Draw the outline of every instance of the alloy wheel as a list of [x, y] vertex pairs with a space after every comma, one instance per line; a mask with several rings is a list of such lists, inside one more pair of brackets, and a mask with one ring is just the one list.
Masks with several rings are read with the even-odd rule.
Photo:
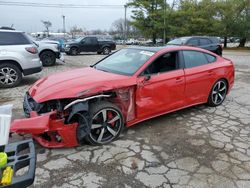
[[221, 80], [222, 81], [219, 81], [214, 85], [212, 93], [212, 100], [215, 105], [221, 104], [224, 100], [226, 96], [227, 90], [227, 86], [225, 82]]
[[11, 85], [15, 83], [18, 79], [18, 75], [16, 71], [16, 70], [13, 69], [9, 67], [5, 67], [1, 69], [0, 70], [0, 82], [4, 85]]
[[90, 136], [92, 140], [94, 140], [96, 143], [103, 144], [107, 143], [113, 140], [119, 133], [122, 127], [122, 117], [121, 117], [119, 112], [116, 110], [112, 108], [106, 108], [99, 111], [94, 115], [92, 119]]
[[110, 49], [106, 47], [103, 49], [103, 54], [106, 55], [108, 55], [110, 53]]

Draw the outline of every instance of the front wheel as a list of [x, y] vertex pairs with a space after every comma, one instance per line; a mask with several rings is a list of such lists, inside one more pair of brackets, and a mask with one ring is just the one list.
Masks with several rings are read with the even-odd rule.
[[40, 58], [42, 62], [43, 66], [50, 66], [55, 65], [56, 61], [56, 56], [54, 52], [50, 51], [45, 51], [40, 54]]
[[228, 87], [227, 82], [223, 79], [219, 80], [214, 84], [214, 85], [210, 93], [208, 100], [208, 105], [212, 107], [218, 106], [222, 104], [226, 97], [227, 91], [228, 91]]
[[74, 47], [73, 46], [70, 50], [70, 55], [73, 55], [74, 56], [78, 54], [78, 48]]
[[123, 116], [119, 108], [115, 105], [111, 103], [103, 101], [104, 102], [99, 103], [95, 103], [91, 105], [90, 110], [90, 129], [91, 127], [90, 133], [87, 137], [87, 141], [92, 144], [95, 145], [101, 145], [106, 144], [116, 139], [120, 134], [124, 126], [124, 121]]

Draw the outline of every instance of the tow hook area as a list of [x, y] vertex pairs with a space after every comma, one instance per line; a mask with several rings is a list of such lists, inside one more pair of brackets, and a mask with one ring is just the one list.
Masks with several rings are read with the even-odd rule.
[[65, 119], [57, 119], [56, 117], [57, 111], [53, 111], [48, 113], [42, 115], [38, 115], [36, 112], [32, 112], [30, 117], [31, 118], [14, 120], [12, 124], [11, 125], [10, 131], [11, 133], [26, 134], [32, 134], [33, 138], [41, 145], [44, 147], [50, 148], [73, 147], [80, 145], [77, 143], [76, 131], [78, 124], [79, 123], [65, 124]]

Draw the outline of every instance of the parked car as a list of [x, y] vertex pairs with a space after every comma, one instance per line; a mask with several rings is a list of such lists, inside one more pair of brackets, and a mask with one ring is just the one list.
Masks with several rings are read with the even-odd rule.
[[167, 44], [170, 45], [185, 45], [199, 47], [210, 51], [215, 53], [219, 55], [222, 55], [222, 46], [220, 40], [216, 37], [210, 37], [196, 36], [192, 36], [190, 37], [185, 37], [177, 38], [168, 42]]
[[125, 41], [123, 40], [117, 40], [115, 41], [117, 45], [124, 45], [125, 43]]
[[115, 42], [109, 39], [102, 38], [94, 36], [89, 36], [85, 37], [82, 37], [75, 40], [71, 42], [65, 44], [65, 53], [69, 55], [76, 55], [82, 52], [96, 52], [99, 54], [100, 54], [102, 53], [106, 55], [110, 53], [111, 51], [116, 49], [116, 45]]
[[45, 41], [35, 41], [35, 42], [37, 45], [40, 59], [41, 59], [43, 66], [51, 66], [55, 65], [56, 61], [56, 59], [60, 59], [60, 60], [64, 61], [64, 57], [60, 50], [59, 42], [55, 41], [51, 41], [47, 40]]
[[57, 43], [59, 46], [60, 51], [63, 52], [64, 52], [64, 49], [66, 41], [64, 38], [53, 37], [49, 37], [42, 40], [43, 41], [50, 43]]
[[76, 146], [86, 141], [92, 144], [105, 144], [110, 142], [119, 136], [124, 126], [128, 127], [145, 120], [194, 105], [206, 103], [210, 106], [217, 106], [222, 104], [233, 85], [234, 81], [234, 67], [231, 61], [206, 50], [199, 48], [184, 46], [169, 46], [167, 47], [133, 47], [120, 50], [107, 57], [88, 68], [83, 68], [55, 74], [39, 80], [29, 89], [24, 98], [24, 109], [26, 116], [31, 118], [26, 119], [16, 120], [12, 125], [12, 130], [19, 132], [31, 133], [42, 146], [49, 147], [71, 147]]
[[0, 87], [5, 88], [14, 87], [18, 85], [21, 81], [23, 76], [33, 74], [42, 71], [42, 64], [39, 59], [37, 47], [35, 45], [24, 32], [12, 30], [5, 30], [0, 29]]

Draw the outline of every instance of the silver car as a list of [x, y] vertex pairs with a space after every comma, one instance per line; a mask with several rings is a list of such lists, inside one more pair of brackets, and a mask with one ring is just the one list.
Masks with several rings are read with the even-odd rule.
[[12, 30], [6, 30], [0, 29], [0, 88], [5, 88], [14, 87], [18, 85], [21, 81], [23, 76], [33, 74], [42, 71], [42, 64], [38, 55], [38, 51], [36, 46], [28, 37], [24, 32]]

